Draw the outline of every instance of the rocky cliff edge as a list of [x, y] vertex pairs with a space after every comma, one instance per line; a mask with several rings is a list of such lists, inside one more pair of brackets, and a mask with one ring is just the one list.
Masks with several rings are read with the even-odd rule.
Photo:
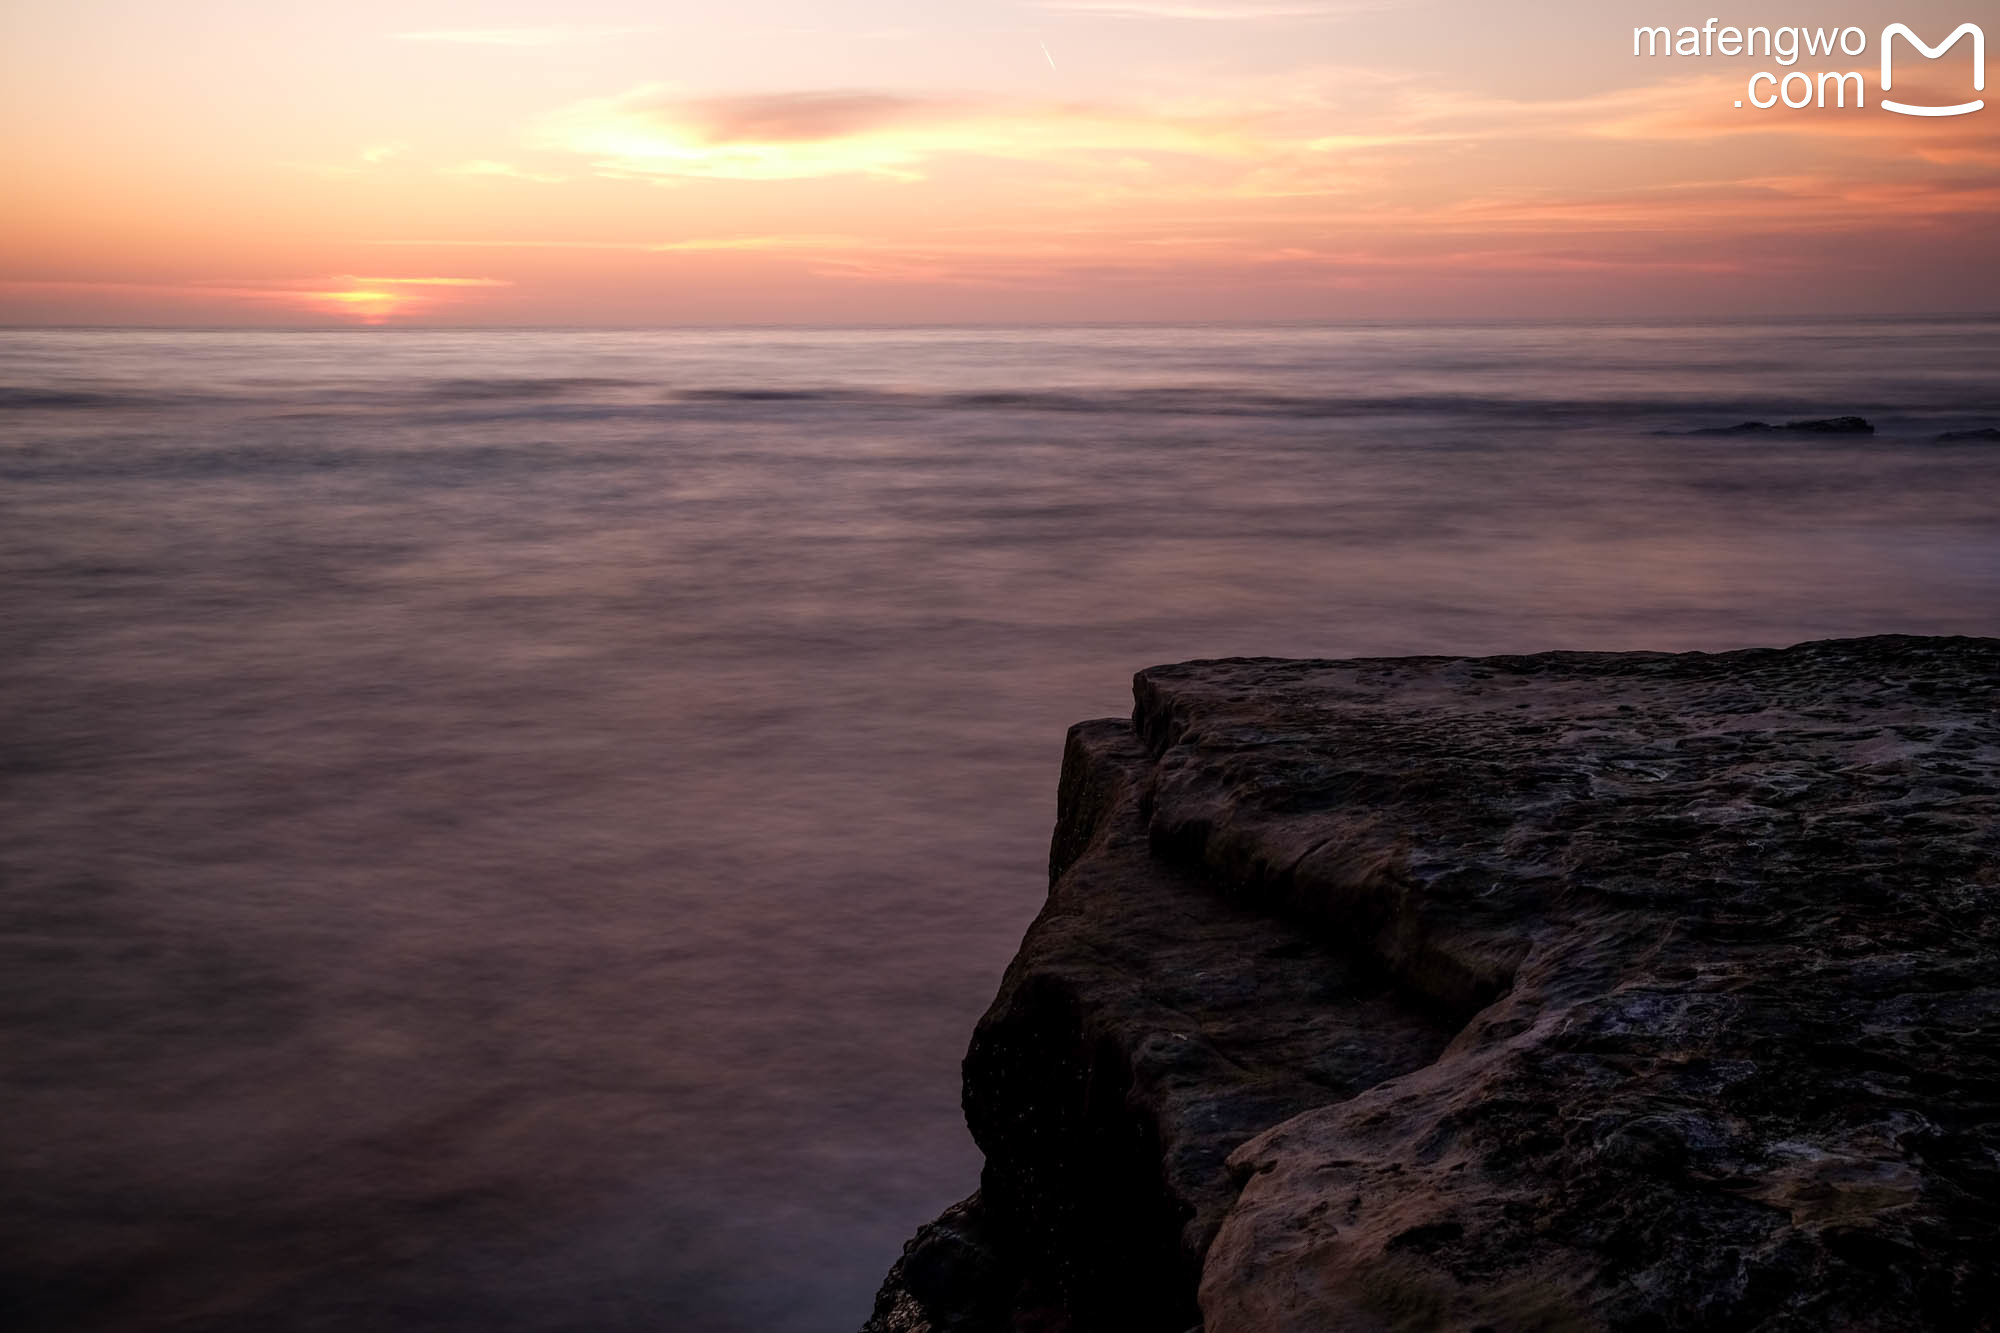
[[885, 1284], [867, 1333], [1290, 1333], [1391, 1330], [1991, 1330], [2000, 1284], [2000, 640], [1887, 637], [1708, 655], [1554, 653], [1502, 658], [1194, 662], [1140, 673], [1133, 718], [1074, 727], [1064, 757], [1049, 897], [974, 1036], [964, 1064], [966, 1119], [987, 1160], [978, 1192], [915, 1236]]

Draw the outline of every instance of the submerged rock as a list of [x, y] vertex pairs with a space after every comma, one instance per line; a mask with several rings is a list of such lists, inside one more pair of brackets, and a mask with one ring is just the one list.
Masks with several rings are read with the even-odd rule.
[[1413, 1329], [1991, 1329], [2000, 1268], [2000, 640], [1880, 638], [1711, 655], [1557, 653], [1515, 658], [1198, 662], [1140, 673], [1134, 719], [1080, 724], [1066, 747], [1049, 899], [974, 1036], [965, 1064], [966, 1117], [987, 1159], [979, 1194], [920, 1233], [885, 1286], [871, 1330], [1270, 1331]]
[[1719, 436], [1765, 434], [1809, 434], [1874, 435], [1875, 427], [1863, 418], [1855, 415], [1822, 419], [1802, 420], [1781, 424], [1773, 424], [1760, 421], [1750, 421], [1731, 426], [1698, 429], [1688, 433], [1697, 436]]
[[1982, 428], [1978, 429], [1946, 432], [1936, 436], [1938, 442], [2000, 442], [2000, 428]]

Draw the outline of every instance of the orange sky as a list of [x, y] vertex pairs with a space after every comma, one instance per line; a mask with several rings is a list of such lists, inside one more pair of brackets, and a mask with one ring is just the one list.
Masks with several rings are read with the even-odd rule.
[[[0, 13], [0, 97], [9, 203], [0, 214], [0, 322], [142, 324], [581, 324], [1445, 317], [1947, 311], [2000, 309], [2000, 106], [1950, 120], [1895, 116], [1875, 106], [1881, 28], [1905, 21], [1934, 41], [1977, 13], [1954, 1], [1774, 5], [1399, 3], [1393, 0], [1072, 0], [900, 3], [376, 3], [270, 5], [239, 0], [16, 0]], [[1792, 69], [1864, 71], [1870, 105], [1860, 110], [1736, 109], [1751, 73], [1788, 70], [1774, 59], [1634, 58], [1634, 25], [1701, 25], [1714, 13], [1723, 24], [1857, 25], [1869, 37], [1865, 56], [1805, 57]], [[1897, 75], [1895, 97], [1962, 102], [1971, 79], [1970, 42]]]

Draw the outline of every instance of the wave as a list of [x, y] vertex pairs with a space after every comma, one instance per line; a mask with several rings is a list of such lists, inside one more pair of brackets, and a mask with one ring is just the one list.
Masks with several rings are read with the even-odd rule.
[[72, 412], [229, 408], [300, 418], [376, 412], [401, 413], [416, 421], [664, 419], [715, 412], [761, 414], [836, 407], [899, 413], [979, 413], [1315, 420], [1406, 418], [1490, 428], [1638, 427], [1657, 434], [1689, 434], [1728, 422], [1851, 415], [1938, 422], [1934, 429], [1989, 425], [1995, 408], [1989, 384], [1878, 386], [1862, 400], [1822, 401], [1787, 393], [1765, 397], [1662, 393], [1592, 396], [1556, 393], [1448, 391], [1291, 393], [1244, 385], [1094, 386], [1042, 389], [979, 388], [918, 390], [839, 385], [769, 386], [745, 385], [679, 386], [641, 379], [585, 376], [460, 377], [378, 387], [346, 383], [263, 384], [230, 392], [183, 392], [121, 387], [42, 388], [0, 385], [0, 410]]
[[314, 476], [350, 472], [397, 476], [410, 481], [452, 484], [472, 476], [592, 470], [627, 462], [631, 454], [597, 444], [573, 445], [548, 442], [446, 443], [435, 441], [391, 447], [330, 442], [253, 440], [241, 444], [204, 447], [174, 443], [163, 447], [148, 439], [105, 436], [91, 449], [32, 447], [0, 455], [0, 479], [16, 484], [88, 480], [112, 481]]
[[599, 377], [497, 377], [493, 378], [461, 378], [431, 381], [411, 390], [405, 397], [441, 401], [471, 401], [518, 398], [551, 398], [607, 390], [645, 387], [636, 381]]
[[39, 410], [107, 410], [175, 407], [211, 401], [208, 396], [154, 391], [123, 391], [44, 388], [0, 385], [0, 409]]
[[[678, 391], [669, 401], [702, 404], [850, 404], [938, 411], [1007, 412], [1157, 416], [1257, 417], [1304, 419], [1396, 416], [1506, 421], [1533, 424], [1616, 424], [1630, 421], [1832, 409], [1802, 400], [1707, 397], [1586, 398], [1484, 395], [1469, 393], [1341, 394], [1297, 395], [1216, 386], [1181, 388], [1035, 390], [987, 390], [934, 393], [861, 390], [837, 387], [788, 389], [720, 388]], [[1909, 405], [1871, 402], [1839, 405], [1840, 410], [1894, 412]]]

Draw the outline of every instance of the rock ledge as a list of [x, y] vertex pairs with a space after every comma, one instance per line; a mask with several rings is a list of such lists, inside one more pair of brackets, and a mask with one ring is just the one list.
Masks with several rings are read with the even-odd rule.
[[1133, 718], [1074, 727], [1065, 753], [1048, 901], [974, 1035], [965, 1063], [965, 1115], [987, 1159], [979, 1193], [918, 1233], [885, 1285], [868, 1333], [1385, 1330], [1992, 1329], [2000, 1289], [2000, 640], [1889, 637], [1710, 655], [1556, 653], [1501, 658], [1197, 662], [1141, 672]]

